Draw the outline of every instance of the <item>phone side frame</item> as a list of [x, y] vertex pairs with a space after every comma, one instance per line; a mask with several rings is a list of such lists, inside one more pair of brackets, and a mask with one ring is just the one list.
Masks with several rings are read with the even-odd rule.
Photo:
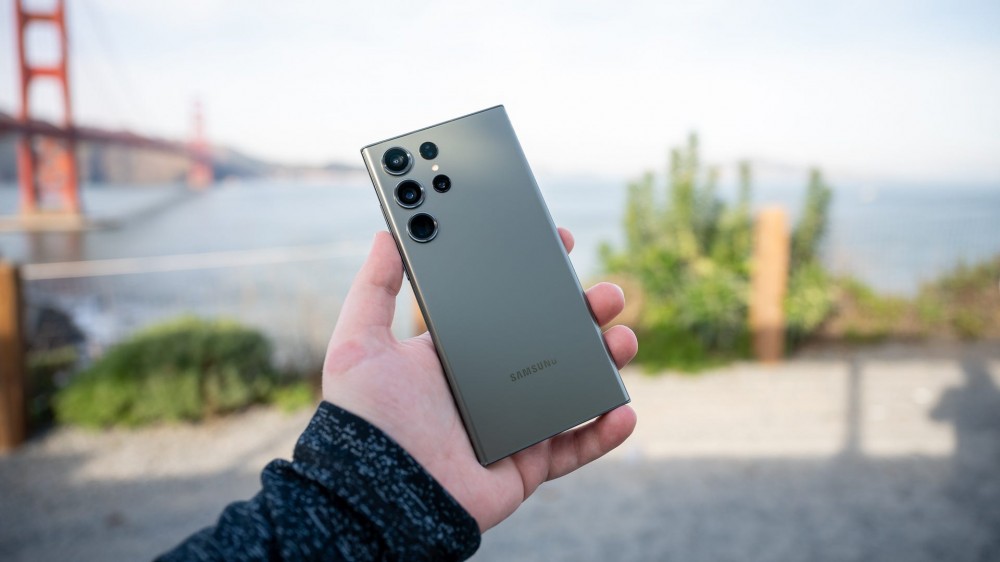
[[[368, 172], [379, 203], [380, 209], [401, 260], [406, 278], [409, 283], [432, 340], [434, 350], [441, 364], [453, 401], [460, 416], [472, 447], [478, 460], [484, 467], [488, 464], [487, 460], [471, 417], [463, 400], [461, 390], [455, 379], [452, 368], [445, 355], [441, 354], [441, 347], [430, 316], [427, 312], [423, 296], [411, 272], [408, 255], [403, 248], [401, 240], [401, 234], [395, 224], [390, 220], [386, 205], [391, 204], [385, 197], [373, 169], [374, 164], [370, 156], [370, 149], [381, 143], [378, 143], [361, 148], [361, 154]], [[387, 142], [399, 137], [395, 137], [382, 142]]]

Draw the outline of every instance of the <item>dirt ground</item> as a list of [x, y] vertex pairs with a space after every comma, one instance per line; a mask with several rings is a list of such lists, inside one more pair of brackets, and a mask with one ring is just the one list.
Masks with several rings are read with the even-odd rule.
[[[898, 560], [1000, 561], [1000, 343], [975, 344], [889, 345], [863, 349], [815, 351], [776, 367], [740, 364], [697, 376], [624, 374], [640, 420], [635, 436], [607, 458], [540, 489], [514, 516], [486, 534], [476, 560]], [[213, 520], [227, 503], [256, 493], [259, 470], [273, 457], [287, 457], [311, 413], [286, 414], [263, 408], [206, 424], [96, 433], [58, 428], [0, 459], [0, 560], [147, 560]]]

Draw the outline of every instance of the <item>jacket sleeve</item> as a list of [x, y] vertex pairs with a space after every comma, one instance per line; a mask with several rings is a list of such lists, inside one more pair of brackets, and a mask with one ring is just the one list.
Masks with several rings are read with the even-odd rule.
[[477, 523], [403, 448], [367, 421], [324, 401], [297, 442], [292, 461], [274, 460], [262, 471], [262, 490], [248, 501], [232, 503], [225, 509], [215, 526], [203, 529], [157, 560], [167, 561], [262, 560], [459, 560], [471, 557], [481, 542]]

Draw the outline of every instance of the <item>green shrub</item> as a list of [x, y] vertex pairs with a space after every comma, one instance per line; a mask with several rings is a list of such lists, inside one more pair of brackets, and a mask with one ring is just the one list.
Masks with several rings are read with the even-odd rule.
[[53, 419], [52, 402], [53, 397], [58, 389], [56, 382], [57, 378], [71, 372], [79, 360], [79, 355], [74, 345], [63, 345], [52, 349], [39, 349], [29, 351], [26, 356], [27, 378], [27, 390], [26, 402], [29, 425], [32, 431], [39, 429], [51, 423]]
[[1000, 293], [996, 290], [1000, 276], [1000, 255], [972, 265], [961, 263], [954, 269], [934, 281], [923, 286], [916, 300], [922, 319], [931, 331], [939, 332], [950, 330], [961, 339], [974, 339], [1000, 336]]
[[961, 262], [954, 269], [924, 287], [925, 290], [938, 291], [952, 298], [962, 298], [968, 296], [981, 296], [985, 290], [995, 294], [1000, 278], [1000, 255], [999, 255], [971, 265]]
[[[655, 174], [648, 173], [628, 186], [624, 220], [625, 248], [617, 249], [605, 244], [599, 249], [606, 272], [633, 280], [641, 289], [645, 306], [635, 327], [641, 343], [637, 359], [653, 369], [671, 367], [691, 371], [750, 355], [750, 336], [747, 322], [753, 230], [751, 211], [752, 171], [748, 162], [739, 166], [739, 190], [735, 203], [727, 204], [716, 196], [717, 168], [701, 169], [696, 135], [691, 135], [686, 147], [672, 150], [666, 184], [658, 195]], [[793, 232], [791, 274], [788, 299], [789, 339], [796, 344], [816, 329], [832, 309], [832, 284], [817, 258], [819, 245], [824, 234], [831, 191], [817, 171], [812, 171], [802, 218]]]
[[291, 382], [276, 388], [270, 397], [270, 402], [285, 412], [292, 412], [315, 406], [318, 400], [316, 390], [312, 385], [305, 381], [299, 381]]
[[972, 265], [960, 264], [934, 281], [924, 284], [916, 298], [907, 298], [879, 293], [859, 280], [851, 278], [837, 279], [838, 288], [837, 309], [824, 330], [825, 335], [834, 338], [841, 337], [853, 343], [870, 343], [892, 338], [902, 339], [934, 337], [970, 339], [993, 338], [1000, 337], [1000, 294], [995, 287], [1000, 276], [1000, 256]]
[[831, 276], [817, 261], [808, 261], [791, 270], [787, 295], [785, 301], [787, 341], [792, 348], [802, 343], [819, 328], [832, 312], [835, 300]]
[[820, 244], [827, 229], [829, 204], [832, 198], [832, 189], [825, 183], [819, 170], [811, 170], [802, 214], [793, 232], [791, 243], [791, 266], [794, 271], [799, 265], [818, 262]]
[[832, 313], [834, 305], [834, 288], [832, 278], [820, 261], [819, 247], [827, 229], [829, 207], [833, 190], [826, 184], [818, 170], [811, 170], [801, 217], [792, 234], [791, 243], [789, 281], [784, 305], [786, 314], [786, 340], [791, 348], [798, 346], [811, 336]]
[[934, 327], [942, 324], [946, 319], [946, 309], [944, 303], [937, 296], [929, 294], [926, 292], [921, 292], [916, 299], [915, 304], [919, 320], [923, 326], [930, 330]]
[[964, 309], [956, 310], [952, 320], [952, 326], [960, 338], [969, 340], [973, 339], [977, 339], [983, 336], [986, 329], [987, 322], [982, 316], [974, 311]]
[[860, 280], [850, 277], [845, 277], [837, 280], [838, 294], [837, 304], [838, 310], [832, 322], [831, 336], [840, 337], [851, 343], [875, 343], [900, 334], [912, 335], [912, 330], [904, 330], [904, 323], [910, 316], [910, 303], [905, 299], [894, 296], [880, 294]]
[[276, 376], [270, 362], [271, 346], [261, 333], [232, 322], [203, 320], [189, 316], [146, 329], [112, 348], [88, 369], [78, 375], [55, 396], [56, 418], [62, 422], [95, 427], [118, 425], [136, 426], [161, 421], [194, 420], [235, 410], [255, 402], [267, 399], [276, 386]]

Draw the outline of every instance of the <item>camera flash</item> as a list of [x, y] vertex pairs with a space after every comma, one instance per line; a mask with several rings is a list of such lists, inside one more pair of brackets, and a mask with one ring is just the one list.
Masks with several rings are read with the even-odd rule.
[[439, 165], [435, 164], [434, 164], [431, 169], [431, 170], [436, 172], [437, 171], [439, 170]]

